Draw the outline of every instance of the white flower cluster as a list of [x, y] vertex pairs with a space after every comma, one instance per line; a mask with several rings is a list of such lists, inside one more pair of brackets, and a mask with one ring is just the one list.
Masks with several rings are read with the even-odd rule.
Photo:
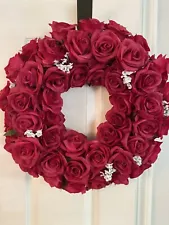
[[24, 134], [25, 136], [34, 138], [37, 137], [41, 137], [42, 135], [42, 130], [39, 130], [34, 133], [32, 130], [27, 130]]
[[70, 71], [73, 67], [73, 63], [68, 63], [68, 59], [69, 59], [68, 55], [68, 51], [64, 56], [64, 59], [59, 60], [62, 62], [60, 62], [57, 60], [54, 61], [54, 65], [59, 69], [64, 72], [69, 73], [70, 73]]
[[123, 84], [126, 84], [128, 88], [128, 89], [132, 89], [131, 80], [133, 79], [129, 76], [134, 72], [127, 71], [123, 71], [122, 74], [121, 78], [123, 79]]
[[169, 116], [169, 102], [165, 101], [163, 101], [162, 104], [163, 104], [164, 112], [164, 116]]
[[134, 156], [133, 159], [138, 166], [141, 166], [142, 164], [142, 158], [139, 156]]
[[14, 88], [16, 86], [14, 82], [13, 84], [10, 80], [10, 83], [9, 88]]
[[116, 173], [116, 169], [113, 168], [113, 164], [108, 164], [104, 167], [107, 167], [105, 168], [109, 170], [105, 170], [104, 172], [100, 172], [101, 174], [101, 176], [103, 176], [107, 183], [108, 182], [112, 180], [112, 175], [115, 171]]

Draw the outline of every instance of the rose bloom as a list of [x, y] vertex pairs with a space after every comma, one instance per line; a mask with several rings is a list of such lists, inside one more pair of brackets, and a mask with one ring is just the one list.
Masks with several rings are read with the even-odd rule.
[[150, 146], [151, 142], [148, 140], [138, 135], [134, 135], [136, 136], [130, 136], [128, 140], [128, 151], [130, 151], [135, 157], [135, 155], [139, 155], [140, 157], [144, 157], [149, 146]]
[[42, 151], [42, 147], [37, 138], [18, 138], [13, 143], [6, 145], [7, 151], [11, 152], [13, 158], [15, 162], [21, 166], [22, 168], [29, 169], [35, 166], [35, 165], [39, 159], [40, 153]]
[[38, 49], [38, 46], [37, 39], [32, 39], [34, 40], [30, 40], [30, 42], [23, 46], [22, 49], [22, 54], [21, 52], [22, 57], [24, 60], [25, 61], [31, 60], [34, 61], [36, 57], [35, 57], [37, 53]]
[[158, 136], [161, 125], [161, 121], [160, 121], [157, 119], [149, 119], [139, 118], [140, 117], [136, 118], [136, 120], [133, 124], [133, 129], [135, 134], [138, 135], [142, 136], [144, 138], [152, 138], [156, 136], [156, 135]]
[[21, 70], [18, 75], [16, 82], [16, 84], [24, 88], [24, 89], [33, 93], [38, 92], [41, 87], [42, 83], [43, 68], [42, 68], [41, 64], [37, 63], [33, 61], [27, 61], [25, 65]]
[[85, 151], [84, 146], [87, 140], [86, 136], [81, 133], [77, 132], [73, 130], [68, 130], [64, 135], [62, 139], [62, 141], [61, 148], [66, 152], [66, 156], [72, 157], [76, 157], [82, 155]]
[[113, 168], [116, 169], [115, 173], [113, 173], [112, 180], [115, 184], [128, 184], [128, 179], [131, 173], [132, 159], [132, 155], [131, 153], [126, 151], [122, 148], [118, 146], [114, 146], [111, 150], [111, 155], [109, 160], [108, 163], [113, 164]]
[[143, 165], [139, 166], [133, 161], [132, 166], [132, 170], [130, 176], [130, 178], [135, 178], [141, 175], [144, 171], [145, 170], [151, 167], [152, 164], [156, 161], [161, 150], [160, 145], [163, 143], [152, 141], [149, 146], [146, 150], [144, 156], [142, 158], [142, 164]]
[[54, 178], [58, 176], [58, 175], [62, 175], [64, 172], [65, 168], [67, 164], [67, 162], [64, 156], [61, 152], [55, 150], [55, 148], [54, 147], [52, 151], [52, 149], [48, 152], [50, 153], [45, 153], [42, 158], [40, 162], [40, 172], [43, 177], [54, 177]]
[[53, 112], [49, 110], [45, 112], [45, 120], [44, 124], [48, 126], [58, 125], [59, 126], [63, 126], [65, 119], [64, 115], [59, 111], [60, 112]]
[[127, 89], [126, 85], [123, 84], [123, 81], [121, 77], [122, 76], [122, 72], [118, 70], [117, 71], [112, 67], [108, 68], [105, 72], [105, 86], [107, 89], [110, 95], [111, 94], [122, 93], [122, 92], [124, 93]]
[[34, 110], [37, 106], [36, 100], [33, 95], [34, 94], [32, 94], [28, 92], [24, 89], [19, 89], [16, 87], [11, 90], [10, 93], [7, 98], [8, 100], [8, 104], [11, 108], [17, 112], [23, 112], [29, 109], [30, 111], [31, 109]]
[[86, 63], [90, 60], [92, 56], [91, 49], [91, 44], [90, 39], [88, 33], [83, 31], [78, 30], [71, 30], [68, 32], [67, 39], [67, 40], [65, 44], [67, 49], [69, 53], [69, 58], [70, 56], [71, 61], [79, 63]]
[[97, 65], [93, 67], [89, 70], [87, 78], [87, 82], [89, 85], [96, 86], [104, 86], [105, 84], [105, 70], [104, 66], [98, 65]]
[[51, 26], [52, 30], [51, 34], [54, 39], [60, 42], [64, 41], [65, 40], [66, 40], [67, 35], [70, 29], [71, 30], [75, 30], [75, 24], [71, 25], [73, 24], [69, 24], [64, 22], [59, 22], [53, 21], [52, 24], [48, 24]]
[[97, 127], [97, 136], [99, 141], [104, 144], [111, 146], [113, 146], [121, 141], [122, 137], [122, 135], [120, 131], [115, 129], [110, 123], [106, 122], [102, 123]]
[[59, 112], [63, 105], [63, 100], [60, 95], [61, 94], [54, 91], [50, 90], [52, 89], [45, 88], [43, 91], [42, 98], [42, 107], [44, 111], [48, 111], [49, 110], [54, 113]]
[[42, 129], [42, 119], [38, 113], [31, 111], [27, 111], [23, 113], [19, 113], [13, 116], [12, 117], [12, 125], [13, 129], [17, 131], [17, 133], [24, 134], [26, 130], [31, 130], [35, 132]]
[[22, 58], [20, 53], [19, 53], [14, 56], [15, 57], [10, 58], [8, 65], [5, 67], [5, 71], [7, 75], [6, 77], [12, 82], [15, 82], [15, 78], [16, 79], [18, 74], [23, 67], [24, 66], [24, 62]]
[[126, 93], [120, 94], [120, 93], [118, 94], [114, 94], [116, 95], [112, 94], [109, 98], [111, 104], [112, 104], [115, 111], [118, 112], [125, 113], [123, 114], [130, 115], [131, 113], [131, 95], [130, 93]]
[[65, 190], [70, 193], [80, 193], [84, 194], [86, 191], [87, 190], [85, 184], [68, 182], [64, 188], [64, 190]]
[[61, 44], [56, 42], [56, 40], [52, 38], [46, 36], [42, 39], [39, 39], [38, 42], [38, 57], [37, 55], [36, 59], [38, 62], [43, 64], [43, 66], [48, 67], [52, 66], [53, 65], [55, 60], [58, 60], [63, 59], [66, 52], [65, 47]]
[[133, 91], [138, 94], [142, 94], [147, 93], [154, 92], [158, 91], [158, 86], [161, 84], [162, 80], [161, 74], [157, 71], [150, 69], [149, 66], [146, 67], [140, 70], [134, 75], [133, 76], [132, 83]]
[[107, 112], [105, 118], [106, 116], [106, 119], [114, 128], [118, 130], [122, 130], [126, 132], [130, 132], [131, 130], [131, 120], [125, 116], [125, 114], [118, 112], [115, 111], [113, 107], [112, 109]]
[[104, 23], [99, 21], [100, 20], [94, 19], [88, 18], [90, 19], [84, 19], [80, 20], [78, 24], [79, 30], [81, 30], [91, 33], [93, 33], [94, 30], [103, 30], [104, 28]]
[[87, 184], [89, 176], [90, 169], [90, 165], [85, 159], [81, 157], [77, 157], [69, 162], [68, 163], [66, 167], [64, 175], [68, 183], [73, 183]]
[[56, 92], [66, 92], [68, 89], [68, 84], [69, 86], [68, 81], [69, 83], [68, 78], [67, 74], [66, 74], [62, 71], [60, 70], [56, 67], [53, 67], [49, 68], [46, 72], [44, 76], [45, 84], [46, 87]]
[[98, 143], [100, 142], [95, 141], [91, 141], [87, 143], [85, 147], [87, 153], [86, 158], [89, 163], [90, 163], [91, 167], [96, 168], [93, 171], [94, 174], [99, 168], [99, 170], [104, 168], [108, 161], [110, 153], [110, 150], [108, 146]]
[[9, 89], [10, 84], [8, 81], [6, 85], [0, 92], [0, 109], [4, 111], [5, 111], [5, 110], [8, 105], [8, 101], [7, 96], [8, 96], [10, 92], [10, 87]]
[[81, 87], [85, 85], [87, 79], [88, 67], [85, 65], [75, 65], [71, 71], [70, 76], [70, 87]]
[[56, 149], [60, 146], [62, 137], [62, 133], [64, 128], [62, 127], [58, 127], [60, 126], [57, 125], [53, 126], [49, 128], [43, 130], [42, 142], [45, 147], [50, 148], [55, 147]]
[[105, 28], [112, 31], [122, 40], [126, 37], [127, 37], [132, 34], [126, 29], [126, 28], [112, 20], [111, 21], [110, 19], [108, 24], [105, 24]]
[[154, 92], [152, 93], [140, 96], [136, 99], [135, 104], [135, 108], [136, 110], [139, 114], [140, 115], [146, 118], [161, 117], [163, 117], [163, 107], [162, 103], [163, 99], [163, 95], [161, 93], [157, 92]]
[[117, 53], [117, 48], [120, 42], [119, 38], [113, 32], [109, 30], [106, 30], [101, 32], [96, 30], [92, 35], [91, 42], [91, 44], [92, 52], [97, 61], [103, 63], [107, 63], [111, 60], [114, 59]]
[[119, 49], [118, 50], [117, 55], [118, 59], [124, 70], [129, 71], [135, 71], [144, 66], [148, 59], [148, 53], [141, 44], [138, 43], [131, 39], [127, 38], [122, 41], [122, 42]]
[[94, 175], [90, 178], [89, 179], [88, 185], [88, 189], [99, 189], [103, 188], [109, 184], [103, 177], [101, 177], [100, 171], [96, 174], [94, 174], [96, 168], [94, 168], [91, 172], [92, 175]]

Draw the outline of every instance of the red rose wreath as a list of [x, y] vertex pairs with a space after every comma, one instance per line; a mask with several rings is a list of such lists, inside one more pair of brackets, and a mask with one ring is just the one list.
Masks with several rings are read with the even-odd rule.
[[[122, 26], [111, 20], [107, 24], [94, 19], [88, 19], [79, 21], [78, 31], [76, 25], [72, 25], [62, 22], [54, 22], [50, 24], [52, 28], [51, 37], [47, 36], [34, 40], [22, 47], [22, 51], [9, 60], [9, 64], [5, 69], [9, 81], [0, 94], [0, 107], [5, 113], [5, 131], [6, 141], [5, 148], [12, 156], [14, 160], [20, 167], [24, 171], [35, 177], [42, 176], [50, 186], [65, 190], [71, 193], [84, 193], [91, 189], [99, 189], [111, 184], [128, 184], [128, 180], [139, 176], [155, 162], [160, 151], [160, 143], [157, 139], [167, 135], [169, 127], [169, 83], [167, 83], [169, 67], [169, 59], [161, 55], [157, 57], [149, 54], [149, 48], [146, 40], [140, 35], [133, 35]], [[74, 130], [68, 130], [64, 125], [64, 116], [61, 111], [63, 104], [61, 94], [71, 88], [82, 87], [83, 85], [96, 86], [104, 86], [109, 91], [112, 108], [106, 114], [106, 122], [100, 124], [97, 128], [96, 140], [88, 140], [85, 135]]]

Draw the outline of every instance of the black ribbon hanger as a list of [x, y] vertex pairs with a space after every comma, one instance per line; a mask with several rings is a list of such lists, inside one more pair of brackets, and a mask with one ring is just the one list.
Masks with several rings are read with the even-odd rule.
[[82, 19], [87, 19], [92, 18], [92, 14], [93, 0], [77, 0], [77, 18], [78, 22]]

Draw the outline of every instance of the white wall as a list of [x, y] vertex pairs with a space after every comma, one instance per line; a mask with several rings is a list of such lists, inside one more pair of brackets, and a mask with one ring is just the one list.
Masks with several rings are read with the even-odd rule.
[[[33, 179], [21, 172], [17, 166], [13, 162], [10, 156], [3, 149], [3, 138], [1, 134], [0, 142], [1, 146], [0, 153], [0, 225], [92, 225], [169, 225], [169, 215], [168, 211], [169, 205], [169, 152], [168, 150], [169, 138], [165, 139], [162, 152], [157, 163], [152, 170], [147, 172], [139, 179], [131, 181], [130, 186], [112, 186], [100, 191], [89, 192], [87, 195], [71, 195], [64, 192], [52, 189], [40, 179]], [[30, 38], [43, 35], [48, 32], [49, 28], [47, 24], [53, 20], [66, 21], [71, 23], [76, 21], [76, 0], [0, 0], [0, 75], [1, 73], [0, 85], [1, 89], [5, 83], [5, 75], [3, 69], [6, 65], [8, 60], [25, 42], [26, 38]], [[169, 4], [168, 0], [103, 0], [94, 0], [93, 16], [103, 20], [113, 19], [121, 23], [134, 33], [143, 33], [148, 40], [153, 52], [169, 53], [169, 28], [168, 23], [169, 17], [168, 12]], [[84, 133], [95, 132], [96, 125], [104, 120], [105, 111], [109, 108], [107, 93], [101, 89], [94, 90], [85, 87], [81, 89], [75, 89], [64, 95], [64, 110], [67, 120], [67, 125]], [[3, 113], [0, 111], [0, 133], [3, 134]], [[70, 109], [70, 102], [75, 106]]]

